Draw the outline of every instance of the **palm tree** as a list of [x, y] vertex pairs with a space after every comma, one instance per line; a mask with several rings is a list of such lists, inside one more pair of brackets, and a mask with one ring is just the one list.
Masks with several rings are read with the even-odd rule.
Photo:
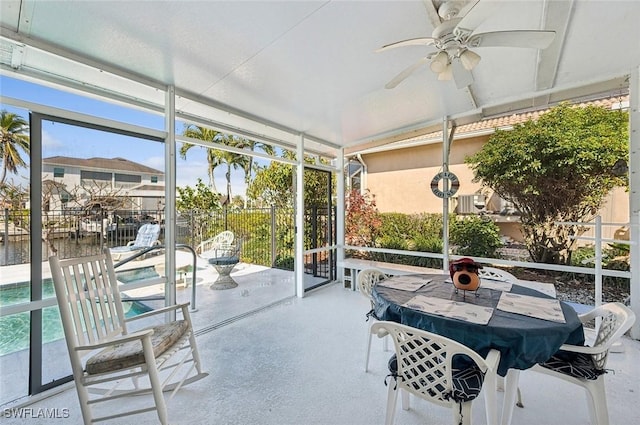
[[28, 155], [30, 151], [29, 126], [27, 121], [19, 115], [2, 110], [0, 116], [2, 130], [0, 146], [0, 155], [2, 158], [3, 169], [0, 179], [0, 185], [3, 185], [9, 172], [16, 174], [19, 167], [26, 167], [26, 163], [20, 154], [19, 150], [23, 151]]
[[[275, 148], [268, 144], [251, 140], [234, 137], [232, 142], [233, 146], [253, 152], [259, 147], [264, 152], [270, 155], [275, 155]], [[243, 170], [245, 175], [245, 183], [247, 188], [248, 188], [252, 180], [254, 168], [255, 168], [253, 156], [249, 155], [242, 163]], [[244, 200], [244, 208], [247, 209], [247, 198], [245, 195]]]
[[[245, 140], [245, 146], [242, 148], [247, 148], [252, 152], [259, 148], [267, 154], [271, 155], [275, 155], [275, 150], [273, 146], [261, 142], [257, 142], [252, 140]], [[251, 180], [254, 166], [253, 156], [250, 156], [247, 162], [245, 169], [245, 182], [248, 186]]]
[[[231, 183], [231, 169], [242, 169], [245, 173], [246, 179], [248, 157], [244, 155], [207, 147], [207, 158], [209, 166], [208, 172], [210, 181], [210, 186], [214, 192], [218, 192], [215, 185], [214, 178], [214, 169], [221, 165], [226, 164], [227, 168], [226, 177], [227, 184], [226, 191], [227, 198], [230, 202], [232, 198]], [[188, 125], [183, 132], [183, 135], [190, 137], [234, 147], [241, 148], [246, 148], [248, 145], [248, 141], [242, 138], [226, 134], [207, 128], [194, 125]], [[185, 159], [188, 150], [195, 145], [188, 143], [184, 143], [180, 149], [180, 156]]]
[[[219, 134], [217, 131], [208, 128], [192, 125], [188, 125], [183, 132], [185, 136], [201, 140], [213, 142]], [[211, 188], [214, 192], [218, 192], [215, 185], [214, 174], [215, 168], [222, 164], [220, 160], [220, 151], [212, 148], [206, 148], [207, 153], [209, 184]], [[180, 149], [180, 154], [181, 158], [186, 160], [187, 151], [196, 145], [188, 143], [184, 143]]]
[[[226, 192], [227, 200], [226, 202], [230, 203], [232, 198], [231, 181], [231, 169], [242, 169], [245, 174], [245, 178], [246, 180], [247, 166], [250, 160], [250, 156], [227, 151], [219, 151], [219, 157], [221, 164], [226, 164], [227, 167], [227, 171], [225, 175], [227, 183]], [[217, 142], [225, 145], [240, 148], [246, 148], [248, 140], [238, 137], [219, 133], [216, 137]]]

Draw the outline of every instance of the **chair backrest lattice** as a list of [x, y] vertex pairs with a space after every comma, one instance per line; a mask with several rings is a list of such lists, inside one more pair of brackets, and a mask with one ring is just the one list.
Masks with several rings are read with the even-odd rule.
[[372, 288], [379, 282], [388, 278], [386, 274], [380, 270], [375, 268], [368, 268], [370, 269], [365, 269], [359, 272], [357, 280], [358, 288], [361, 294], [362, 294], [370, 300], [371, 296]]
[[496, 280], [505, 281], [513, 283], [517, 282], [519, 280], [515, 276], [510, 273], [500, 269], [492, 267], [484, 267], [479, 269], [478, 273], [481, 278], [484, 278]]
[[451, 368], [451, 362], [446, 347], [434, 341], [425, 339], [421, 337], [410, 337], [405, 333], [399, 348], [399, 354], [397, 359], [402, 380], [402, 387], [406, 386], [414, 392], [418, 392], [428, 398], [434, 398], [440, 401], [446, 401], [445, 394], [449, 394], [452, 389], [451, 376], [448, 372]]
[[52, 270], [53, 279], [67, 344], [72, 348], [82, 345], [108, 340], [116, 336], [126, 334], [125, 316], [114, 270], [110, 267], [111, 261], [109, 253], [107, 249], [104, 254], [86, 257], [63, 260], [59, 260], [56, 256], [49, 258], [53, 265]]
[[616, 342], [635, 322], [635, 314], [621, 303], [607, 303], [579, 317], [584, 324], [596, 317], [601, 317], [601, 322], [598, 328], [595, 340], [593, 344], [593, 348], [601, 348], [598, 353], [591, 354], [595, 367], [600, 370], [605, 370], [609, 351], [612, 344]]
[[395, 345], [397, 368], [397, 385], [421, 398], [427, 399], [437, 404], [448, 407], [460, 396], [459, 391], [455, 389], [453, 373], [462, 370], [468, 370], [483, 375], [489, 367], [484, 358], [466, 346], [442, 336], [393, 322], [377, 322], [372, 327], [372, 332], [378, 332], [385, 331], [389, 333]]

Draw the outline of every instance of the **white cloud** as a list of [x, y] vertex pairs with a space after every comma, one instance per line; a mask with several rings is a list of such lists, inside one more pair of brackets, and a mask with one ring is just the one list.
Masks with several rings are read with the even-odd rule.
[[60, 154], [64, 154], [66, 149], [65, 144], [54, 136], [49, 132], [43, 129], [42, 134], [42, 138], [43, 152], [45, 152], [47, 156], [54, 156]]
[[[208, 163], [204, 160], [188, 159], [187, 161], [178, 159], [177, 163], [176, 182], [177, 186], [195, 186], [199, 177], [205, 184], [209, 185], [208, 168]], [[231, 174], [232, 196], [238, 195], [245, 196], [246, 187], [242, 170], [232, 170]], [[217, 190], [222, 193], [226, 193], [226, 180], [225, 176], [226, 170], [225, 166], [221, 166], [216, 168], [214, 177]]]
[[164, 157], [160, 156], [153, 156], [144, 160], [143, 165], [156, 169], [161, 171], [164, 170]]

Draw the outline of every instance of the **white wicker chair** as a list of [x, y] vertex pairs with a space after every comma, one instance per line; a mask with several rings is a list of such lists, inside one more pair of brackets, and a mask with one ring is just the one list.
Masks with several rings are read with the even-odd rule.
[[598, 317], [602, 319], [597, 331], [593, 346], [581, 346], [565, 345], [561, 346], [560, 351], [545, 363], [535, 366], [532, 370], [556, 377], [579, 386], [586, 390], [591, 424], [608, 425], [609, 421], [604, 378], [609, 349], [633, 326], [636, 318], [634, 312], [621, 303], [609, 303], [600, 306], [583, 315], [578, 316], [583, 323], [587, 323]]
[[[208, 376], [203, 372], [188, 310], [188, 303], [162, 308], [126, 319], [109, 249], [105, 249], [103, 254], [66, 260], [61, 260], [54, 256], [50, 257], [49, 261], [75, 383], [85, 424], [156, 410], [160, 423], [168, 424], [168, 417], [163, 391], [173, 391], [171, 396], [182, 386]], [[146, 319], [158, 315], [160, 321], [158, 325], [129, 333], [128, 324], [134, 320]], [[153, 404], [149, 403], [144, 407], [128, 403], [123, 397], [141, 395], [149, 392], [153, 394]], [[164, 323], [165, 312], [182, 311], [182, 319]], [[103, 409], [96, 410], [98, 403], [106, 403]]]
[[464, 345], [442, 336], [393, 322], [381, 321], [373, 324], [372, 332], [382, 336], [389, 335], [394, 343], [396, 356], [389, 361], [389, 371], [394, 379], [386, 383], [388, 387], [388, 395], [385, 425], [393, 425], [399, 389], [403, 391], [402, 404], [405, 410], [409, 409], [409, 393], [438, 405], [452, 409], [452, 423], [470, 425], [471, 421], [472, 402], [479, 394], [485, 382], [488, 387], [485, 393], [487, 424], [497, 424], [497, 407], [495, 394], [496, 372], [501, 354], [496, 350], [491, 350], [485, 358]]
[[[366, 314], [367, 321], [371, 320], [377, 320], [373, 307], [375, 306], [371, 296], [372, 289], [374, 285], [383, 280], [388, 278], [387, 275], [378, 269], [374, 268], [369, 268], [359, 271], [357, 278], [357, 283], [360, 293], [370, 301], [371, 307], [370, 311]], [[367, 329], [367, 347], [365, 363], [365, 372], [368, 372], [368, 367], [370, 355], [372, 338], [371, 327], [370, 325]], [[383, 342], [383, 350], [387, 351], [388, 347], [386, 338]]]
[[234, 233], [231, 231], [224, 231], [211, 238], [200, 243], [195, 250], [199, 256], [206, 260], [220, 256], [220, 251], [230, 249], [234, 240]]

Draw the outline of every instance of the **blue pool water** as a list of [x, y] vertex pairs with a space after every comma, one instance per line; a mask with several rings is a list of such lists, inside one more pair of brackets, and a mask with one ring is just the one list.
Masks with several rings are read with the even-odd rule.
[[[0, 318], [0, 356], [25, 349], [29, 347], [30, 317], [29, 311]], [[57, 306], [44, 308], [42, 312], [43, 322], [43, 344], [64, 338], [60, 316]], [[0, 287], [0, 302], [3, 306], [27, 302], [30, 300], [30, 282], [21, 282]], [[118, 279], [125, 284], [133, 281], [158, 277], [154, 267], [117, 272]], [[127, 312], [125, 316], [130, 317], [152, 310], [146, 305], [137, 301], [123, 303]], [[43, 284], [43, 298], [55, 297], [52, 279], [44, 279]]]

